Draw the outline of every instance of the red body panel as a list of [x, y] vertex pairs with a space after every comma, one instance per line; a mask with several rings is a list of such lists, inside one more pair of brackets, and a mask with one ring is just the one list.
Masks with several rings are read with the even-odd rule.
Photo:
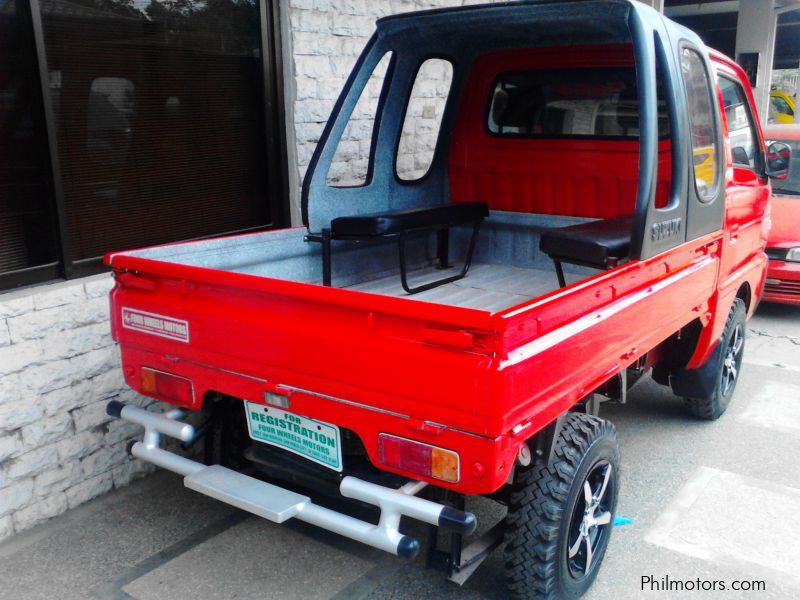
[[[630, 262], [512, 308], [496, 313], [138, 258], [121, 253], [107, 256], [117, 275], [111, 308], [113, 332], [120, 344], [126, 382], [141, 392], [140, 369], [142, 365], [188, 378], [194, 383], [194, 399], [189, 409], [200, 409], [206, 392], [215, 391], [263, 404], [266, 391], [289, 396], [290, 411], [355, 430], [378, 467], [377, 434], [391, 433], [456, 451], [461, 457], [461, 480], [450, 485], [429, 478], [429, 482], [466, 493], [490, 493], [506, 483], [521, 443], [625, 367], [632, 364], [690, 322], [699, 319], [705, 326], [694, 360], [698, 364], [714, 348], [736, 292], [747, 282], [755, 299], [762, 289], [766, 262], [764, 217], [768, 194], [767, 183], [728, 168], [728, 207], [724, 229], [687, 243], [649, 260]], [[597, 202], [601, 195], [572, 194], [569, 212], [583, 216], [611, 216], [629, 209], [622, 185], [609, 203]], [[129, 327], [120, 316], [124, 307], [165, 317], [187, 329], [167, 336]], [[490, 160], [479, 133], [463, 126], [451, 158], [452, 169], [472, 169], [473, 151]], [[520, 204], [507, 205], [501, 176], [487, 178], [495, 208], [549, 212], [538, 194], [524, 195]], [[607, 160], [595, 153], [594, 177], [603, 176], [599, 165], [621, 180], [635, 165], [634, 143]], [[529, 166], [546, 157], [543, 147], [526, 149], [507, 139], [503, 149]], [[454, 180], [453, 193], [458, 200], [469, 200], [470, 186]], [[569, 184], [554, 182], [549, 203], [562, 196]], [[729, 60], [716, 57], [718, 65], [740, 74]], [[568, 49], [549, 54], [555, 67]], [[477, 110], [466, 102], [462, 109], [467, 116]], [[618, 49], [610, 51], [609, 59], [619, 60]], [[499, 171], [505, 159], [490, 163]], [[660, 172], [670, 173], [666, 162]]]
[[[767, 275], [763, 299], [767, 301], [789, 304], [800, 305], [800, 263], [770, 260]], [[776, 280], [781, 283], [771, 283], [771, 280]]]
[[773, 194], [770, 207], [772, 224], [768, 239], [768, 248], [788, 248], [800, 246], [800, 196], [784, 196]]

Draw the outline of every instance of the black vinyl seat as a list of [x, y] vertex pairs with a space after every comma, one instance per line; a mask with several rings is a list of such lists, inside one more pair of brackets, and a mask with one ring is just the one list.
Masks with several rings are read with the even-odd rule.
[[[482, 202], [471, 202], [401, 210], [380, 212], [334, 218], [329, 229], [323, 229], [321, 234], [311, 234], [305, 237], [310, 241], [322, 242], [323, 278], [323, 285], [331, 286], [331, 240], [358, 240], [388, 238], [397, 238], [398, 242], [400, 267], [400, 276], [403, 289], [410, 294], [421, 292], [463, 278], [469, 269], [480, 225], [489, 214], [488, 206]], [[437, 255], [440, 269], [449, 268], [449, 231], [451, 227], [470, 224], [473, 228], [464, 264], [459, 273], [415, 287], [410, 287], [407, 280], [407, 270], [405, 254], [407, 236], [428, 231], [437, 231]]]
[[554, 261], [560, 285], [565, 287], [565, 282], [561, 263], [565, 262], [600, 269], [612, 268], [628, 259], [629, 255], [633, 216], [625, 216], [599, 220], [561, 228], [550, 229], [542, 234], [540, 240], [540, 249]]

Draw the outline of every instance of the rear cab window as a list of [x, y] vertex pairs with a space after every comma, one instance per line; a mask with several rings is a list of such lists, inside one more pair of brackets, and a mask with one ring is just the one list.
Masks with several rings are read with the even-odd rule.
[[396, 159], [395, 170], [399, 179], [407, 182], [419, 180], [426, 175], [432, 164], [442, 124], [442, 120], [449, 95], [453, 77], [453, 66], [450, 61], [440, 58], [429, 58], [423, 62], [417, 71], [406, 108]]
[[392, 58], [392, 52], [386, 52], [375, 67], [357, 102], [338, 143], [326, 177], [326, 185], [333, 187], [357, 187], [366, 185], [371, 180], [373, 147], [375, 132], [375, 121], [380, 108], [380, 100], [384, 87], [386, 77]]
[[717, 181], [717, 162], [718, 150], [716, 142], [711, 82], [702, 56], [695, 49], [684, 47], [681, 53], [681, 71], [686, 90], [690, 123], [695, 183], [698, 196], [701, 201], [710, 201], [715, 196]]
[[[492, 88], [486, 125], [489, 132], [499, 136], [539, 137], [591, 137], [625, 139], [638, 139], [639, 131], [638, 98], [635, 69], [631, 68], [576, 68], [572, 69], [544, 69], [507, 72], [498, 76]], [[669, 124], [664, 101], [659, 92], [659, 136], [663, 138], [669, 135]]]

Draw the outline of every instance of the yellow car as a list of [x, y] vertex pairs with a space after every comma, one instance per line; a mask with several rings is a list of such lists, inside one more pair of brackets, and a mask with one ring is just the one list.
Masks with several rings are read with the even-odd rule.
[[715, 151], [713, 146], [706, 146], [696, 148], [693, 153], [693, 160], [695, 176], [698, 186], [709, 186], [713, 184], [715, 167]]
[[794, 112], [795, 106], [795, 97], [784, 90], [776, 89], [771, 91], [770, 96], [769, 119], [769, 123], [787, 124], [791, 124], [795, 122]]

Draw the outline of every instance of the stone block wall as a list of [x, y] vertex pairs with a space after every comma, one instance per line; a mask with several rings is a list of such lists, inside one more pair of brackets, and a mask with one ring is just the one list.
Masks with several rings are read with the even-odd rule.
[[113, 488], [125, 485], [132, 479], [153, 470], [146, 462], [130, 460], [125, 451], [126, 442], [141, 431], [137, 426], [108, 418], [105, 412], [107, 401], [116, 399], [157, 410], [161, 404], [132, 392], [123, 382], [118, 349], [109, 335], [108, 294], [113, 281], [109, 274], [94, 277], [43, 286], [0, 295], [0, 539], [29, 528]]

